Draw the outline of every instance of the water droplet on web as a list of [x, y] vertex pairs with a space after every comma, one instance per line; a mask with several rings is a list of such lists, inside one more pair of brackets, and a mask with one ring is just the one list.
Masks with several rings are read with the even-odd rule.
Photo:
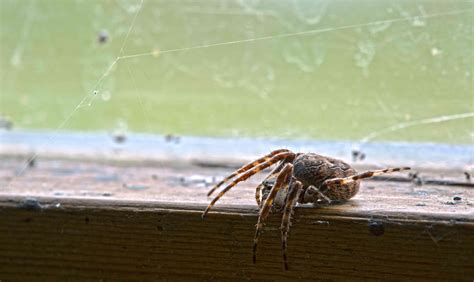
[[160, 54], [160, 49], [158, 48], [154, 48], [152, 52], [152, 56], [156, 58], [158, 58]]
[[431, 55], [435, 57], [441, 55], [442, 51], [436, 47], [433, 47], [431, 50]]
[[426, 24], [426, 22], [421, 19], [417, 17], [415, 17], [412, 22], [412, 25], [415, 27], [424, 27]]

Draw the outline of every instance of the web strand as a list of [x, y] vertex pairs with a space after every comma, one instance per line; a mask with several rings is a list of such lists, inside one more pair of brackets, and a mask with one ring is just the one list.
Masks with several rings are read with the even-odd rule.
[[[64, 120], [54, 131], [53, 136], [61, 130], [72, 118], [79, 108], [83, 107], [87, 100], [90, 99], [88, 105], [92, 105], [92, 101], [97, 94], [97, 89], [101, 84], [105, 77], [109, 75], [115, 65], [117, 64], [121, 57], [117, 57], [110, 65], [102, 75], [97, 82], [93, 90], [84, 96], [78, 104], [74, 108]], [[129, 29], [121, 47], [120, 53], [122, 53], [128, 39], [129, 35], [133, 28], [135, 24], [136, 19], [141, 10], [143, 6], [144, 0], [140, 0], [139, 8], [137, 10], [135, 14]], [[22, 167], [17, 171], [16, 175], [10, 179], [7, 183], [8, 187], [16, 178], [15, 176], [18, 176], [22, 175], [28, 167], [28, 161], [25, 161]], [[38, 153], [34, 153], [29, 159], [35, 159], [38, 155]], [[49, 136], [48, 141], [54, 143], [55, 139]]]
[[[375, 21], [366, 23], [349, 25], [335, 27], [323, 28], [291, 33], [280, 34], [247, 39], [216, 43], [200, 45], [160, 51], [160, 54], [178, 52], [189, 51], [199, 49], [214, 47], [247, 43], [291, 37], [309, 35], [341, 30], [363, 27], [374, 25], [391, 23], [411, 21], [415, 19], [422, 19], [439, 17], [456, 15], [474, 11], [474, 9], [469, 10], [454, 11], [443, 13], [430, 14], [423, 16], [405, 17], [386, 20]], [[149, 52], [137, 54], [127, 55], [118, 57], [120, 60], [154, 55], [156, 52]]]
[[450, 115], [446, 115], [429, 118], [415, 121], [400, 123], [394, 125], [379, 131], [375, 131], [364, 137], [360, 141], [361, 143], [365, 143], [369, 142], [379, 136], [401, 130], [403, 129], [420, 125], [440, 123], [450, 121], [470, 118], [474, 118], [474, 112], [469, 112], [465, 113]]
[[122, 55], [123, 55], [124, 48], [130, 34], [134, 26], [139, 13], [140, 13], [141, 10], [144, 2], [144, 0], [140, 0], [140, 3], [138, 8], [137, 11], [134, 16], [131, 24], [129, 28], [125, 38], [122, 44], [119, 54]]

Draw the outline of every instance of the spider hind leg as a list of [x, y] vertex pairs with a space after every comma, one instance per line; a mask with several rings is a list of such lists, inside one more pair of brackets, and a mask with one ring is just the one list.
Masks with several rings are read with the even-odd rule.
[[323, 184], [324, 185], [343, 185], [348, 184], [355, 181], [367, 178], [371, 178], [371, 177], [388, 173], [401, 171], [405, 170], [409, 170], [412, 168], [408, 167], [401, 167], [397, 168], [390, 168], [378, 170], [372, 170], [361, 173], [343, 178], [334, 178], [326, 180]]

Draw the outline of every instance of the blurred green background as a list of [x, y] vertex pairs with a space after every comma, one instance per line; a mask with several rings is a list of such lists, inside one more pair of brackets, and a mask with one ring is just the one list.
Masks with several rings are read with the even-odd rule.
[[[0, 116], [13, 122], [15, 128], [30, 129], [109, 131], [120, 129], [148, 133], [208, 136], [243, 136], [359, 140], [370, 134], [398, 124], [431, 118], [474, 112], [473, 73], [473, 33], [474, 1], [238, 1], [234, 0], [184, 1], [120, 1], [0, 0], [1, 14], [0, 25], [1, 55]], [[422, 124], [378, 136], [375, 140], [392, 140], [414, 142], [474, 143], [474, 120], [472, 116], [444, 122]], [[227, 44], [198, 48], [189, 48], [217, 43]], [[120, 57], [106, 76], [102, 75]], [[319, 31], [305, 34], [294, 34], [304, 31]]]

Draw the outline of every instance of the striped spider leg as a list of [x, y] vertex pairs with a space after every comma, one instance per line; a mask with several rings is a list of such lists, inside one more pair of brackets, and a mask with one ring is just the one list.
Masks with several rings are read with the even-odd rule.
[[226, 182], [237, 176], [237, 177], [224, 188], [221, 191], [211, 202], [203, 213], [202, 217], [204, 218], [215, 203], [227, 192], [238, 183], [246, 180], [252, 176], [265, 169], [280, 161], [287, 159], [293, 160], [296, 155], [292, 152], [286, 149], [279, 149], [281, 150], [276, 150], [267, 155], [252, 162], [242, 167], [231, 174], [220, 182], [215, 186], [208, 192], [208, 197], [218, 188]]

